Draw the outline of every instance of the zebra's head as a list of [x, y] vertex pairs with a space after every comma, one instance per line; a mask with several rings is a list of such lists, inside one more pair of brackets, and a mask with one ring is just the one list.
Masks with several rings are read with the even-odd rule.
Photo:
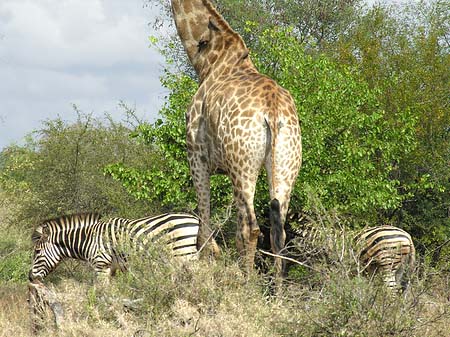
[[91, 226], [98, 222], [102, 215], [95, 213], [78, 213], [80, 214], [65, 215], [54, 219], [48, 220], [36, 227], [31, 237], [34, 245], [32, 265], [29, 274], [29, 281], [41, 280], [46, 277], [49, 273], [53, 271], [62, 259], [68, 257], [72, 257], [73, 248], [75, 245], [74, 235], [71, 240], [69, 234], [77, 230]]
[[41, 280], [47, 276], [57, 265], [61, 261], [61, 256], [57, 247], [54, 243], [49, 240], [50, 232], [49, 224], [45, 223], [36, 228], [32, 235], [32, 240], [34, 244], [32, 266], [29, 273], [29, 280], [32, 282], [37, 280]]

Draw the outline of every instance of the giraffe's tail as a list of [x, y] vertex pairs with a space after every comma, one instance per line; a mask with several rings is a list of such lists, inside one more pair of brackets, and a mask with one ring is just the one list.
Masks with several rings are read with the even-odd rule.
[[271, 244], [272, 252], [279, 253], [284, 247], [284, 225], [282, 221], [280, 198], [283, 203], [283, 196], [275, 193], [277, 189], [279, 179], [278, 179], [276, 167], [276, 155], [278, 155], [275, 150], [276, 149], [278, 132], [276, 114], [274, 114], [274, 118], [267, 119], [266, 121], [268, 128], [268, 139], [270, 139], [270, 148], [271, 156], [270, 167], [266, 168], [271, 178], [269, 180], [271, 184], [270, 188], [272, 192], [271, 195], [270, 208]]
[[275, 198], [270, 201], [270, 220], [271, 228], [272, 236], [271, 234], [272, 239], [271, 242], [273, 252], [278, 252], [284, 248], [283, 232], [283, 225], [281, 219], [281, 211], [280, 204], [278, 199]]

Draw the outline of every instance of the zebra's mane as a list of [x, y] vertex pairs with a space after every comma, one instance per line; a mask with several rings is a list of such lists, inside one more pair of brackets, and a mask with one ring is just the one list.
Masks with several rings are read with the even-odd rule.
[[101, 216], [100, 214], [91, 212], [86, 212], [82, 213], [77, 213], [58, 217], [46, 220], [37, 226], [33, 232], [31, 238], [34, 245], [42, 238], [44, 228], [48, 227], [52, 229], [61, 230], [65, 224], [77, 224], [77, 228], [90, 226], [96, 223], [100, 220]]

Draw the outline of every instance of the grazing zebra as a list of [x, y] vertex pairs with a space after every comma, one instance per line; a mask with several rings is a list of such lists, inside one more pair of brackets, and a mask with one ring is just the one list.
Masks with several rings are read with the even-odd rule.
[[[405, 290], [408, 284], [407, 274], [412, 271], [415, 261], [415, 249], [411, 236], [405, 231], [394, 226], [384, 225], [365, 229], [354, 237], [353, 247], [365, 272], [370, 275], [380, 273], [386, 286], [393, 291]], [[325, 227], [309, 222], [300, 213], [294, 213], [287, 217], [286, 224], [287, 243], [285, 255], [301, 260], [307, 263], [314, 263], [318, 258], [329, 262], [333, 260], [330, 256], [333, 250], [339, 250], [337, 245], [344, 236], [343, 230], [330, 227]]]
[[356, 243], [359, 248], [359, 257], [360, 261], [369, 274], [381, 273], [384, 282], [389, 289], [394, 290], [405, 290], [408, 284], [408, 278], [406, 274], [410, 273], [414, 267], [415, 259], [415, 248], [413, 242], [409, 233], [399, 228], [388, 225], [384, 225], [365, 229], [356, 236]]
[[37, 227], [31, 236], [34, 244], [34, 254], [32, 266], [29, 275], [30, 281], [42, 279], [55, 269], [59, 262], [65, 258], [71, 258], [88, 261], [97, 273], [105, 275], [114, 275], [117, 269], [126, 270], [126, 258], [124, 252], [129, 247], [145, 249], [151, 243], [157, 241], [167, 245], [172, 250], [174, 255], [184, 259], [195, 259], [197, 255], [197, 236], [199, 225], [199, 219], [193, 215], [182, 213], [170, 213], [132, 220], [120, 218], [112, 218], [106, 221], [100, 220], [100, 215], [89, 213], [61, 217], [46, 221]]

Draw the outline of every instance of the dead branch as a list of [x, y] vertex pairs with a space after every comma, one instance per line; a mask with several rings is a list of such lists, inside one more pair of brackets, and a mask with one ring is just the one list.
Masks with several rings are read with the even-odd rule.
[[[58, 300], [54, 292], [49, 289], [42, 282], [30, 282], [28, 285], [28, 298], [31, 317], [33, 334], [35, 334], [42, 328], [46, 318], [52, 316], [57, 329], [61, 327], [63, 323], [64, 310], [61, 304]], [[52, 314], [47, 313], [49, 308]]]
[[197, 252], [198, 253], [196, 253], [199, 257], [202, 251], [208, 243], [213, 237], [214, 236], [217, 234], [217, 231], [212, 231], [208, 238], [207, 239], [200, 248]]
[[271, 253], [261, 249], [258, 249], [258, 251], [264, 254], [274, 257], [281, 258], [281, 259], [289, 261], [302, 266], [310, 269], [316, 272], [320, 272], [320, 271], [306, 264], [294, 259], [287, 257]]

